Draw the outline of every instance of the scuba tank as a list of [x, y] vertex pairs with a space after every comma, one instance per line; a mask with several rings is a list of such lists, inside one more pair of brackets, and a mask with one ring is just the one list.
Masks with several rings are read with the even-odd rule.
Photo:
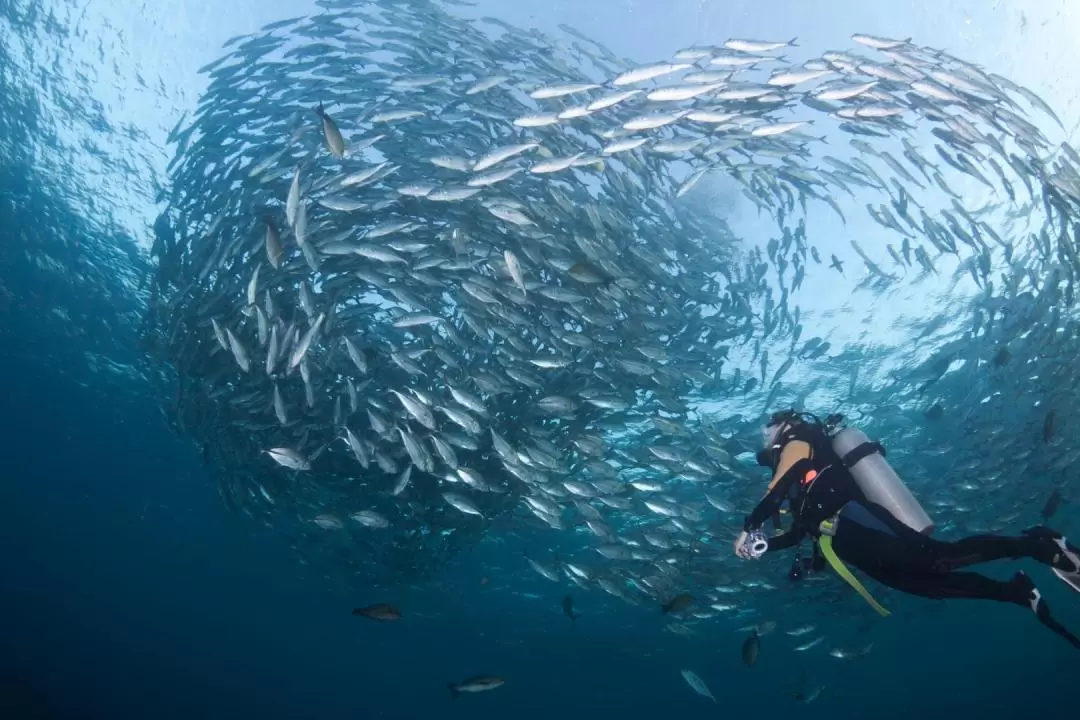
[[930, 535], [934, 529], [933, 522], [917, 500], [885, 459], [884, 450], [879, 443], [870, 441], [867, 435], [857, 428], [846, 427], [832, 436], [832, 448], [845, 465], [868, 500], [884, 508], [898, 520], [921, 534]]

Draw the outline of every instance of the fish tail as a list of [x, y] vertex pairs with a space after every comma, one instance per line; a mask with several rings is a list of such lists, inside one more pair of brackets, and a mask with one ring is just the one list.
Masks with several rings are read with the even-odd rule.
[[450, 694], [451, 699], [456, 700], [459, 694], [459, 691], [456, 685], [452, 683], [448, 683], [448, 687]]

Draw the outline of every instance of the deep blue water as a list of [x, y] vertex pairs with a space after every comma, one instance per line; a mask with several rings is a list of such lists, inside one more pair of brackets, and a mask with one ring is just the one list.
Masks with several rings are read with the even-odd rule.
[[[942, 718], [1067, 717], [1077, 665], [1071, 650], [1019, 609], [980, 603], [909, 601], [932, 611], [913, 618], [879, 622], [872, 654], [843, 662], [820, 654], [815, 662], [797, 660], [764, 640], [760, 663], [749, 669], [739, 659], [741, 637], [721, 629], [688, 639], [667, 634], [654, 607], [612, 607], [594, 613], [590, 594], [577, 597], [583, 617], [572, 627], [560, 611], [562, 588], [537, 586], [538, 601], [518, 596], [495, 575], [483, 586], [479, 578], [516, 559], [498, 547], [484, 547], [440, 576], [435, 586], [399, 599], [409, 621], [381, 626], [349, 617], [352, 604], [382, 598], [357, 598], [298, 564], [277, 536], [225, 510], [195, 451], [171, 435], [149, 397], [117, 406], [68, 377], [37, 369], [33, 359], [3, 351], [5, 479], [0, 488], [3, 559], [0, 717], [23, 718], [319, 718], [328, 717], [391, 718], [636, 718], [715, 714], [769, 717], [795, 712], [807, 717]], [[476, 673], [498, 673], [508, 680], [498, 691], [451, 701], [445, 683]], [[802, 668], [827, 687], [813, 705], [796, 705], [786, 691]], [[720, 709], [690, 693], [677, 672], [685, 666], [708, 678]], [[1075, 598], [1044, 581], [1049, 599], [1065, 622], [1080, 620]]]

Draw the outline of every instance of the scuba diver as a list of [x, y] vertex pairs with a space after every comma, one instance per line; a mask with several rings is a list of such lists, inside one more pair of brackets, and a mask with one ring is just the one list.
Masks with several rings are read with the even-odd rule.
[[[1011, 580], [1001, 581], [958, 569], [999, 559], [1031, 558], [1052, 568], [1056, 576], [1080, 593], [1080, 551], [1060, 534], [1041, 526], [1024, 530], [1021, 536], [977, 535], [949, 542], [928, 537], [935, 527], [929, 517], [886, 461], [884, 448], [856, 428], [840, 428], [843, 416], [831, 415], [823, 422], [812, 415], [789, 410], [773, 414], [763, 432], [764, 446], [757, 456], [757, 463], [773, 470], [767, 493], [746, 520], [733, 548], [740, 558], [759, 558], [766, 553], [795, 547], [795, 558], [790, 577], [798, 581], [806, 569], [822, 570], [826, 562], [882, 616], [889, 614], [846, 567], [851, 565], [884, 584], [903, 592], [933, 599], [967, 598], [995, 600], [1030, 607], [1040, 622], [1080, 649], [1080, 639], [1054, 620], [1037, 587], [1025, 573], [1017, 572]], [[770, 519], [779, 527], [779, 510], [786, 501], [794, 524], [788, 532], [768, 537], [762, 527]], [[813, 540], [813, 558], [803, 561], [798, 548], [807, 535]]]

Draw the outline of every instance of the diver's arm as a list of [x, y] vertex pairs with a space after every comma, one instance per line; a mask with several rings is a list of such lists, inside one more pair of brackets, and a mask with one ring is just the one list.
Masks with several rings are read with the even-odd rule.
[[766, 552], [767, 553], [779, 550], [784, 550], [793, 547], [798, 544], [795, 529], [787, 532], [769, 537]]
[[768, 491], [751, 514], [746, 518], [743, 529], [747, 533], [761, 527], [767, 519], [776, 513], [788, 495], [792, 482], [796, 482], [813, 468], [810, 458], [811, 446], [803, 441], [794, 440], [784, 446], [775, 472]]

